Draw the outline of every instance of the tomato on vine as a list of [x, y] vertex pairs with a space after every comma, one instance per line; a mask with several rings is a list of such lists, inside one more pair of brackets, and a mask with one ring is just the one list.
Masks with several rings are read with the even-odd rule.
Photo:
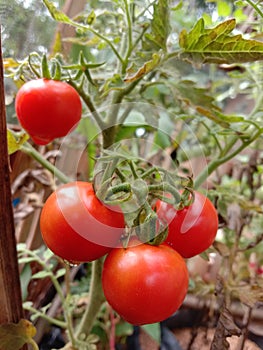
[[169, 245], [185, 258], [190, 258], [203, 252], [211, 246], [216, 236], [218, 228], [218, 217], [216, 209], [210, 200], [205, 196], [199, 192], [195, 192], [194, 201], [191, 205], [187, 206], [180, 210], [176, 210], [172, 205], [159, 200], [156, 205], [157, 214], [162, 221], [168, 225], [168, 235], [165, 241]]
[[153, 323], [162, 321], [172, 315], [181, 305], [186, 295], [188, 287], [188, 271], [184, 259], [177, 252], [167, 245], [163, 244], [156, 246], [136, 242], [136, 244], [131, 244], [126, 248], [114, 248], [107, 256], [104, 265], [102, 275], [102, 281], [104, 293], [107, 301], [118, 314], [126, 321], [134, 325], [140, 325]]
[[106, 206], [97, 198], [91, 183], [76, 181], [61, 186], [49, 196], [43, 207], [40, 218], [40, 227], [43, 239], [46, 244], [53, 253], [65, 260], [74, 263], [93, 261], [103, 256], [119, 243], [119, 239], [123, 232], [125, 224], [123, 215], [119, 208], [115, 206]]
[[15, 107], [18, 119], [21, 125], [36, 144], [43, 145], [47, 144], [56, 138], [65, 136], [76, 127], [81, 118], [82, 106], [80, 98], [76, 90], [71, 86], [65, 82], [61, 81], [45, 79], [36, 79], [27, 82], [20, 88], [16, 96]]

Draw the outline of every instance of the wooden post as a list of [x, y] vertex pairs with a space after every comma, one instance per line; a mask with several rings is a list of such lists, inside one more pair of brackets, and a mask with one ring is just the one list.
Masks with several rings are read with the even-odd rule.
[[[10, 181], [7, 142], [6, 117], [5, 108], [4, 83], [3, 62], [2, 58], [1, 35], [0, 38], [0, 324], [12, 322], [16, 323], [24, 316], [23, 313], [22, 303], [20, 282], [16, 248], [15, 230], [14, 225]], [[26, 345], [23, 349], [27, 349]]]

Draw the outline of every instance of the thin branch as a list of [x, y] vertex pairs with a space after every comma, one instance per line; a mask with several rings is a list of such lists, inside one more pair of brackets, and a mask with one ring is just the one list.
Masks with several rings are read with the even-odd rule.
[[92, 327], [94, 321], [99, 311], [101, 306], [105, 299], [103, 294], [102, 287], [101, 276], [102, 274], [103, 260], [102, 258], [95, 260], [92, 264], [92, 277], [90, 287], [90, 294], [89, 303], [81, 320], [79, 326], [76, 333], [76, 337], [82, 339], [83, 335], [85, 339], [89, 334]]
[[35, 159], [39, 163], [46, 169], [49, 171], [61, 181], [61, 182], [66, 183], [73, 181], [67, 176], [51, 163], [42, 156], [36, 149], [27, 142], [21, 146], [21, 151], [22, 151], [30, 156]]
[[102, 117], [96, 108], [91, 98], [84, 90], [82, 86], [77, 84], [73, 81], [73, 80], [69, 82], [76, 90], [78, 92], [82, 99], [89, 109], [97, 123], [101, 130], [103, 130], [106, 126], [106, 125], [103, 120]]
[[[221, 165], [233, 158], [240, 153], [253, 142], [260, 137], [263, 131], [262, 129], [259, 129], [255, 134], [255, 135], [248, 140], [249, 141], [244, 142], [237, 148], [231, 153], [226, 155], [226, 156], [216, 159], [212, 160], [207, 166], [198, 176], [195, 181], [195, 189], [199, 188], [209, 175], [214, 171]], [[229, 145], [226, 145], [227, 149]]]
[[133, 30], [132, 25], [132, 21], [131, 19], [129, 5], [127, 0], [123, 0], [124, 2], [126, 15], [128, 30], [128, 45], [126, 57], [125, 58], [126, 63], [127, 61], [129, 56], [132, 50], [133, 44], [133, 39], [132, 34]]
[[254, 2], [250, 0], [246, 0], [247, 3], [251, 5], [254, 9], [261, 17], [262, 19], [263, 17], [263, 13], [259, 8]]
[[37, 309], [31, 306], [24, 306], [24, 309], [41, 318], [46, 320], [47, 321], [51, 324], [55, 325], [63, 329], [66, 329], [67, 327], [67, 323], [63, 321], [61, 321], [53, 317], [48, 316], [47, 314], [43, 313]]
[[263, 233], [261, 233], [256, 239], [255, 241], [251, 242], [244, 248], [242, 248], [238, 249], [238, 252], [244, 252], [255, 247], [260, 243], [263, 241]]

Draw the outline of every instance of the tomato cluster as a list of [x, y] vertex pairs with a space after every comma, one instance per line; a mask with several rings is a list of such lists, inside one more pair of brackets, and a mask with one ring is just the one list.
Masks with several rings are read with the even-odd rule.
[[48, 79], [36, 79], [27, 82], [20, 88], [17, 94], [15, 104], [16, 114], [21, 125], [28, 133], [36, 144], [43, 145], [47, 144], [56, 138], [65, 136], [76, 127], [81, 118], [82, 106], [79, 95], [75, 89], [66, 82]]
[[60, 186], [47, 200], [41, 213], [40, 226], [43, 238], [46, 244], [55, 254], [72, 263], [95, 260], [107, 254], [102, 273], [102, 286], [107, 301], [122, 318], [134, 325], [139, 325], [159, 322], [171, 316], [181, 305], [186, 295], [188, 287], [188, 270], [184, 259], [200, 253], [208, 248], [212, 243], [216, 234], [218, 223], [216, 211], [210, 200], [200, 193], [196, 192], [194, 202], [190, 205], [181, 210], [175, 210], [173, 206], [160, 201], [157, 202], [156, 211], [161, 220], [168, 225], [168, 235], [164, 243], [157, 245], [143, 243], [137, 238], [131, 237], [126, 248], [121, 245], [121, 237], [125, 228], [125, 218], [119, 207], [105, 205], [98, 199], [91, 183], [77, 181]]

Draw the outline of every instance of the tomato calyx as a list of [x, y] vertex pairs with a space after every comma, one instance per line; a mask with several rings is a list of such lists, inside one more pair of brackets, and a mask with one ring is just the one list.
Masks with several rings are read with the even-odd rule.
[[155, 203], [159, 200], [171, 204], [178, 210], [190, 205], [194, 199], [193, 182], [192, 177], [184, 177], [180, 176], [175, 172], [168, 171], [158, 166], [154, 166], [143, 160], [134, 158], [134, 156], [128, 157], [126, 152], [123, 157], [119, 148], [116, 150], [111, 150], [107, 149], [98, 160], [95, 170], [94, 183], [94, 189], [97, 196], [105, 205], [119, 205], [124, 213], [127, 228], [129, 232], [133, 231], [140, 241], [154, 245], [158, 245], [165, 241], [167, 234], [167, 230], [168, 224], [161, 219], [156, 212]]

